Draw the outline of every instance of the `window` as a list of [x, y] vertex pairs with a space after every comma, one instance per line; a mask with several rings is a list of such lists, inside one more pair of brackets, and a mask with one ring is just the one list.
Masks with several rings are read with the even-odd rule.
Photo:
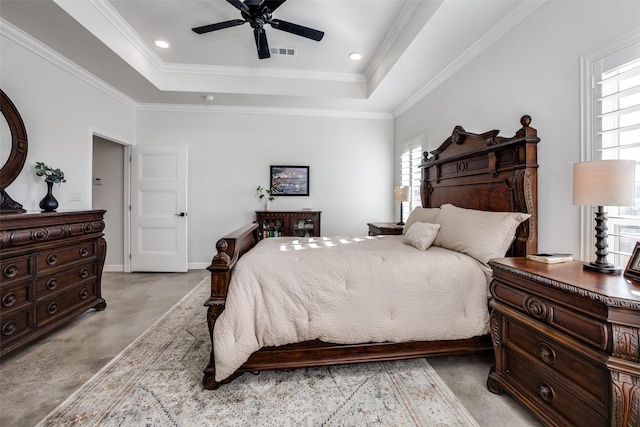
[[404, 144], [402, 147], [400, 159], [400, 185], [406, 186], [410, 186], [410, 190], [409, 213], [416, 207], [421, 206], [420, 186], [421, 182], [421, 171], [420, 166], [422, 158], [424, 140], [426, 139], [424, 134]]
[[[614, 159], [631, 159], [636, 161], [636, 205], [631, 207], [606, 207], [608, 219], [607, 224], [609, 262], [625, 268], [635, 244], [640, 238], [640, 32], [636, 31], [593, 55], [589, 58], [583, 58], [583, 69], [590, 78], [582, 81], [589, 86], [585, 93], [585, 103], [582, 107], [590, 112], [583, 116], [584, 140], [583, 160]], [[594, 234], [593, 210], [583, 216], [583, 250], [582, 259], [589, 260], [593, 259], [594, 244], [588, 233]]]

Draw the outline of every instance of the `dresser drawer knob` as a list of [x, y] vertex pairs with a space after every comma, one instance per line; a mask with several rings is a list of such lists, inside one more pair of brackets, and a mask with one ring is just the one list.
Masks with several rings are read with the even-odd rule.
[[5, 323], [2, 328], [2, 334], [8, 336], [12, 335], [16, 330], [17, 326], [15, 321], [10, 321], [6, 323]]
[[83, 248], [80, 249], [79, 253], [81, 257], [85, 257], [87, 256], [89, 252], [88, 249], [83, 247]]
[[87, 289], [85, 289], [83, 288], [80, 292], [79, 297], [80, 295], [80, 299], [84, 300], [85, 299], [89, 296]]
[[46, 284], [46, 288], [49, 290], [53, 290], [57, 288], [58, 284], [57, 279], [53, 278], [52, 278], [48, 280]]
[[544, 382], [541, 381], [538, 385], [538, 389], [540, 397], [546, 402], [548, 403], [552, 403], [555, 399], [555, 392], [552, 387]]
[[17, 295], [13, 292], [11, 292], [4, 296], [2, 300], [2, 305], [5, 307], [10, 307], [14, 305], [16, 303], [17, 299]]
[[84, 268], [80, 270], [79, 276], [84, 279], [85, 278], [89, 276], [89, 273], [87, 269], [85, 268]]
[[57, 263], [58, 262], [58, 258], [57, 255], [53, 254], [52, 254], [47, 257], [47, 262], [49, 265], [53, 265]]
[[51, 303], [47, 308], [47, 312], [51, 315], [55, 314], [57, 312], [58, 308], [58, 307], [57, 303], [53, 302], [55, 303]]
[[9, 264], [11, 265], [6, 266], [3, 272], [4, 277], [8, 278], [12, 278], [16, 276], [17, 275], [19, 271], [18, 267], [14, 264]]
[[547, 317], [547, 307], [543, 302], [536, 298], [531, 297], [526, 301], [525, 305], [527, 312], [533, 317], [542, 320]]
[[538, 347], [539, 355], [540, 359], [544, 362], [548, 364], [553, 364], [556, 360], [556, 355], [553, 349], [548, 345], [544, 343], [540, 343]]

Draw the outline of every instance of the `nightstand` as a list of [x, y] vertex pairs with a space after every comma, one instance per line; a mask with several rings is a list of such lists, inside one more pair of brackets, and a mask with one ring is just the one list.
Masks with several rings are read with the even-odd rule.
[[377, 223], [367, 223], [369, 229], [368, 234], [369, 236], [386, 235], [401, 235], [404, 227], [403, 225], [397, 225], [396, 223], [388, 222], [381, 222]]
[[487, 381], [488, 388], [495, 393], [507, 392], [528, 409], [546, 425], [563, 426], [640, 426], [640, 282], [632, 281], [620, 275], [606, 274], [585, 270], [580, 261], [555, 264], [545, 264], [521, 258], [503, 258], [488, 262], [493, 270], [493, 280], [490, 287], [492, 311], [490, 325], [496, 361]]

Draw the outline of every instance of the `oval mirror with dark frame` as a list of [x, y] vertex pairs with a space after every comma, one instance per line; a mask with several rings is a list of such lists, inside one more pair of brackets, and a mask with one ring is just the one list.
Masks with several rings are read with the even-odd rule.
[[0, 213], [16, 213], [27, 212], [23, 208], [21, 204], [11, 199], [5, 190], [19, 175], [26, 161], [27, 151], [28, 147], [26, 129], [23, 121], [14, 104], [2, 90], [0, 90], [0, 108], [4, 119], [0, 124], [0, 138], [1, 142], [0, 153], [0, 162], [5, 162], [0, 170]]

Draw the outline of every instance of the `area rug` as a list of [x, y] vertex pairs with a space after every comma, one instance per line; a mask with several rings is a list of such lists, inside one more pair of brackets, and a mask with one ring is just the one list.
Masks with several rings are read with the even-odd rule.
[[246, 374], [216, 390], [205, 390], [202, 385], [202, 371], [208, 362], [210, 347], [204, 302], [209, 294], [209, 279], [205, 279], [159, 320], [39, 423], [38, 426], [217, 426], [479, 426], [425, 359], [267, 372]]

